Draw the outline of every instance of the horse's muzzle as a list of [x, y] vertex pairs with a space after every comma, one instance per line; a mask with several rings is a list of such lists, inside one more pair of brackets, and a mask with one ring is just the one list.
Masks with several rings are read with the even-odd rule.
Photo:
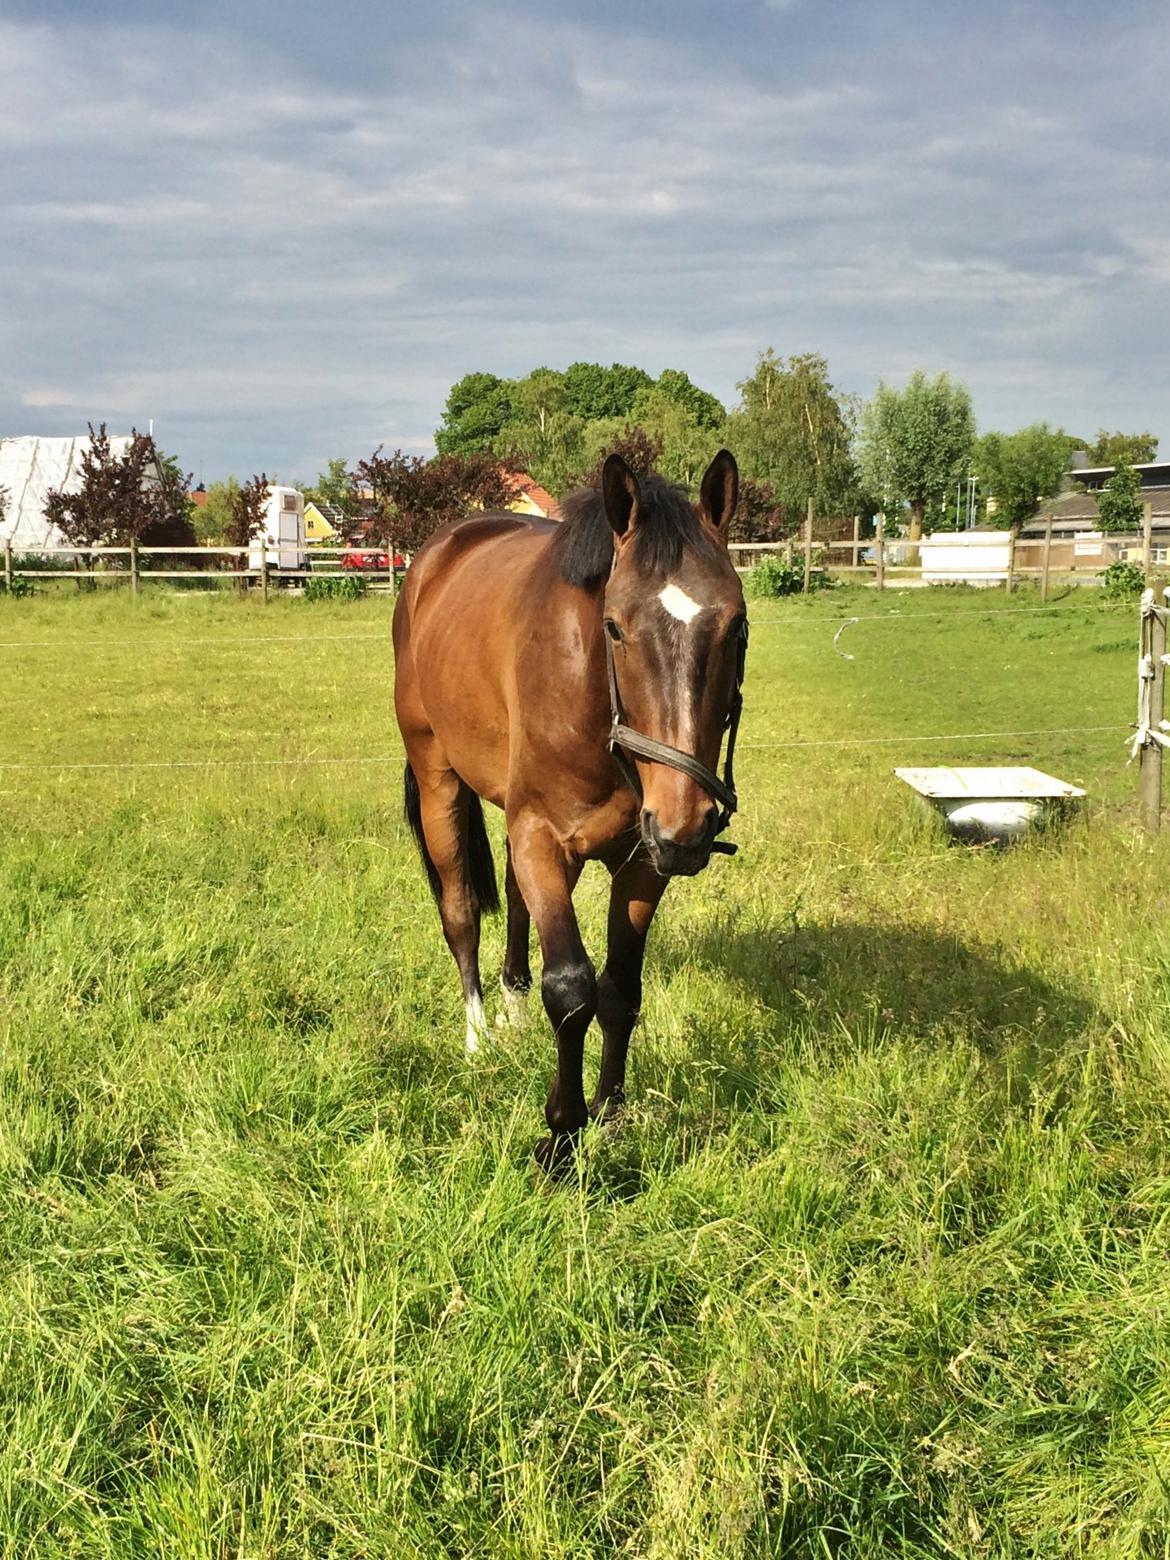
[[652, 865], [660, 876], [695, 875], [706, 867], [711, 857], [717, 823], [717, 810], [713, 807], [707, 811], [703, 827], [698, 834], [682, 840], [663, 834], [655, 814], [647, 809], [643, 809], [640, 816], [640, 829], [642, 840]]

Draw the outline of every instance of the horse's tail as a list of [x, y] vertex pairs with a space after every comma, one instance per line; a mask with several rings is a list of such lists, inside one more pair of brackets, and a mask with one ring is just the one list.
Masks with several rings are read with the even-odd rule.
[[[469, 794], [466, 851], [468, 879], [483, 913], [493, 913], [499, 910], [499, 893], [490, 844], [485, 827], [480, 799], [474, 792]], [[422, 823], [420, 794], [417, 779], [408, 761], [404, 770], [404, 805], [406, 818], [414, 836], [432, 893], [438, 903], [441, 895], [441, 880], [427, 847]]]
[[492, 853], [483, 817], [482, 805], [479, 796], [471, 792], [469, 798], [467, 853], [468, 877], [482, 913], [491, 914], [499, 911], [500, 906], [498, 885]]

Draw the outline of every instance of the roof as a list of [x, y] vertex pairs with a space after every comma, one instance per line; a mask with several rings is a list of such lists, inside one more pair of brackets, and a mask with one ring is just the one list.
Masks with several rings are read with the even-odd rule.
[[[81, 456], [89, 444], [89, 435], [53, 438], [22, 436], [0, 438], [0, 488], [7, 489], [4, 515], [0, 522], [0, 543], [10, 542], [16, 551], [60, 545], [62, 539], [44, 516], [47, 493], [56, 489], [75, 490], [79, 487]], [[111, 452], [119, 458], [130, 448], [131, 436], [110, 437]]]
[[554, 497], [527, 473], [505, 471], [502, 476], [514, 496], [524, 496], [547, 517], [560, 519], [560, 507]]
[[[1022, 525], [1020, 535], [1042, 535], [1046, 529], [1047, 515], [1051, 512], [1054, 533], [1097, 529], [1099, 518], [1097, 505], [1093, 492], [1075, 492], [1060, 495]], [[1170, 525], [1170, 481], [1166, 485], [1145, 487], [1140, 494], [1142, 502], [1151, 502], [1154, 527], [1163, 528]]]
[[[1131, 468], [1139, 474], [1142, 488], [1170, 485], [1170, 460], [1142, 463], [1135, 463]], [[1073, 468], [1068, 474], [1072, 480], [1085, 483], [1092, 488], [1100, 488], [1114, 475], [1117, 468], [1112, 466]]]

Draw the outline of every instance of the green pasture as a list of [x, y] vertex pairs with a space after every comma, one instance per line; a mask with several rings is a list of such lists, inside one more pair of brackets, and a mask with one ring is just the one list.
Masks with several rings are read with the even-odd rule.
[[[1033, 594], [855, 590], [754, 605], [739, 772], [741, 853], [670, 889], [651, 942], [627, 1119], [616, 1133], [588, 1135], [574, 1175], [551, 1187], [532, 1174], [552, 1047], [541, 1011], [468, 1061], [457, 985], [400, 811], [401, 750], [390, 711], [389, 599], [343, 604], [166, 592], [0, 600], [0, 1555], [180, 1560], [352, 1557], [1161, 1556], [1170, 1554], [1170, 850], [1138, 834], [1126, 739], [1135, 700], [1137, 613], [1083, 591], [1040, 613]], [[1088, 789], [1084, 815], [1066, 830], [1005, 854], [951, 847], [918, 820], [891, 769], [912, 762], [1032, 762]], [[605, 875], [595, 873], [577, 895], [588, 943], [600, 955]], [[483, 938], [491, 1007], [503, 936], [494, 921]]]

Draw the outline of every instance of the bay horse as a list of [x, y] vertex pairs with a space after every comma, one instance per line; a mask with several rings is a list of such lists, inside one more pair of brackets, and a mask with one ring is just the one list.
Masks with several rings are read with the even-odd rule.
[[[501, 983], [506, 1010], [514, 1018], [530, 985], [529, 931], [534, 920], [543, 960], [541, 993], [556, 1040], [556, 1069], [544, 1111], [550, 1135], [535, 1148], [539, 1163], [550, 1169], [566, 1157], [589, 1118], [606, 1119], [623, 1103], [628, 1043], [640, 1007], [643, 955], [650, 924], [669, 877], [700, 872], [716, 850], [736, 849], [717, 840], [736, 807], [732, 764], [748, 629], [743, 593], [725, 542], [739, 492], [736, 462], [722, 449], [702, 478], [698, 503], [657, 475], [639, 481], [620, 454], [605, 460], [600, 485], [568, 497], [560, 523], [505, 513], [476, 513], [439, 529], [419, 550], [409, 568], [394, 614], [395, 705], [406, 752], [405, 808], [462, 982], [469, 1052], [487, 1035], [478, 957], [481, 913], [499, 908], [499, 896], [480, 798], [502, 808], [506, 821], [506, 946]], [[571, 898], [584, 864], [601, 860], [612, 875], [605, 965], [596, 976], [580, 936]], [[584, 1037], [595, 1014], [602, 1032], [600, 1075], [591, 1106], [586, 1105], [582, 1077]], [[729, 731], [724, 777], [716, 774], [724, 731]]]

